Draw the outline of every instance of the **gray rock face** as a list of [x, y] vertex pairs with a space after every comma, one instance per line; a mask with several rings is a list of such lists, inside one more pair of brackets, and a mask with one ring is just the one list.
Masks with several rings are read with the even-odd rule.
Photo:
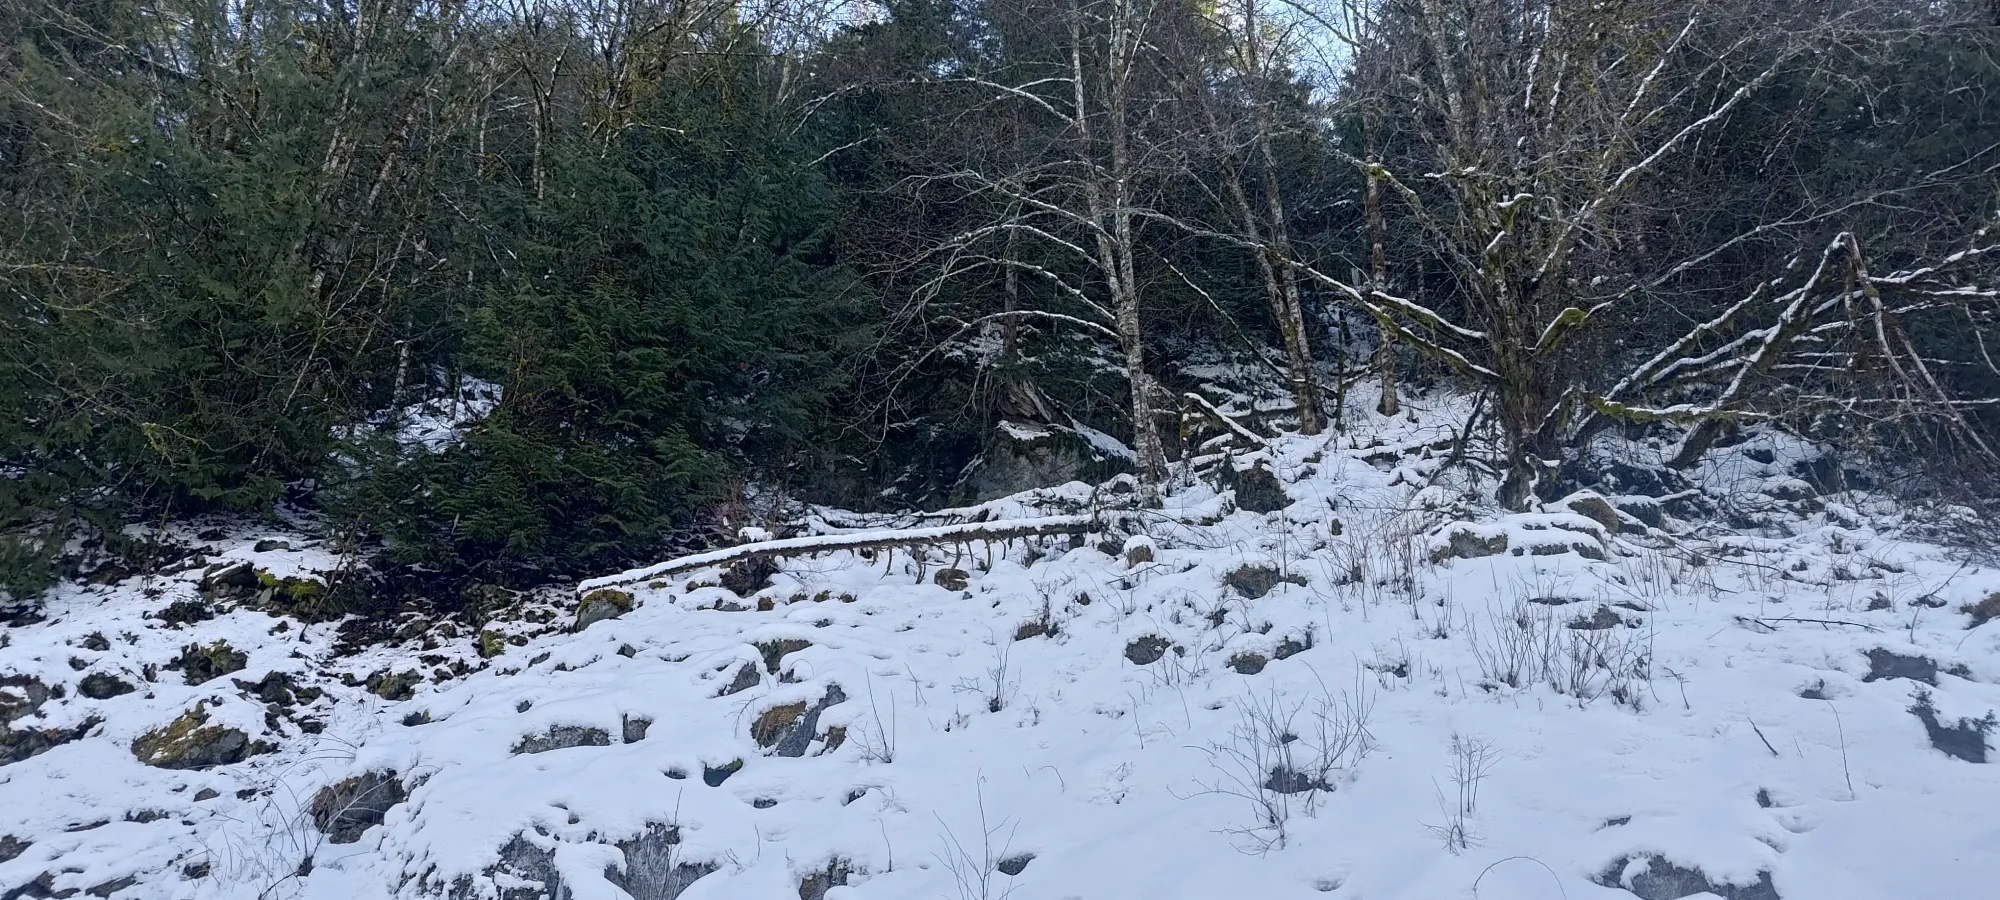
[[382, 822], [387, 811], [407, 797], [399, 777], [393, 772], [369, 772], [326, 787], [317, 792], [309, 807], [314, 824], [334, 844], [355, 843], [367, 829]]
[[1122, 468], [1116, 461], [1106, 459], [1094, 451], [1089, 442], [1068, 428], [1016, 422], [1002, 422], [990, 435], [982, 454], [963, 482], [961, 492], [974, 502], [988, 500], [1035, 488], [1054, 486], [1074, 481], [1099, 481]]

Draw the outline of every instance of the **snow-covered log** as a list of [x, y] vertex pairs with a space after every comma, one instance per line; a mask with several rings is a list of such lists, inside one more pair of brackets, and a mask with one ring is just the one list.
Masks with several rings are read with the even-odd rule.
[[808, 536], [758, 542], [694, 554], [581, 582], [577, 589], [580, 594], [615, 585], [669, 576], [713, 566], [728, 565], [755, 559], [784, 558], [839, 551], [857, 551], [945, 544], [1000, 541], [1040, 536], [1085, 534], [1101, 527], [1102, 519], [1094, 514], [934, 526], [922, 528], [876, 530], [838, 534]]

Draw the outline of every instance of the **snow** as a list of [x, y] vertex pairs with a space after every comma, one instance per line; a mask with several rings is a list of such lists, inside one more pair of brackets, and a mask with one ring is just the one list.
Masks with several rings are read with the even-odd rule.
[[[1697, 479], [1739, 491], [1731, 512], [1765, 524], [1733, 531], [1705, 521], [1618, 535], [1559, 506], [1510, 516], [1477, 508], [1436, 478], [1435, 427], [1394, 420], [1370, 440], [1279, 438], [1260, 454], [1296, 502], [1270, 516], [1241, 512], [1206, 483], [1181, 483], [1142, 528], [1071, 543], [1065, 535], [960, 551], [866, 556], [835, 548], [860, 536], [1077, 517], [1091, 490], [1081, 484], [918, 519], [816, 511], [818, 554], [786, 559], [770, 588], [739, 598], [696, 560], [612, 578], [634, 594], [636, 610], [576, 633], [549, 626], [485, 662], [460, 638], [339, 656], [332, 626], [290, 624], [244, 609], [175, 629], [145, 614], [195, 594], [203, 568], [106, 585], [66, 585], [51, 594], [47, 622], [8, 629], [0, 669], [68, 689], [13, 729], [69, 727], [101, 716], [88, 736], [0, 769], [0, 833], [30, 844], [0, 867], [0, 896], [49, 872], [56, 891], [136, 878], [116, 898], [308, 898], [496, 896], [529, 876], [494, 869], [513, 837], [544, 849], [570, 898], [619, 898], [620, 843], [663, 823], [678, 827], [675, 860], [715, 866], [679, 896], [688, 900], [799, 896], [799, 881], [837, 861], [852, 874], [827, 899], [1328, 897], [1375, 900], [1612, 900], [1633, 895], [1597, 882], [1637, 874], [1651, 857], [1741, 886], [1767, 872], [1784, 900], [1868, 900], [1986, 896], [2000, 861], [2000, 768], [1947, 757], [1908, 710], [1920, 685], [1948, 723], [2000, 709], [2000, 622], [1970, 630], [1960, 608], [2000, 588], [1993, 566], [1911, 537], [1923, 515], [1859, 494], [1799, 500], [1780, 446], [1758, 441], [1718, 452]], [[147, 768], [131, 756], [130, 741], [206, 698], [213, 718], [280, 745], [278, 751], [201, 772]], [[304, 812], [317, 789], [354, 774], [395, 770], [411, 793], [354, 844], [327, 844]], [[286, 670], [327, 695], [303, 707], [325, 730], [265, 726], [264, 706], [233, 685]], [[836, 684], [847, 700], [826, 707], [803, 756], [773, 756], [752, 734], [769, 709], [820, 702]], [[250, 655], [247, 669], [194, 687], [162, 665], [185, 645], [222, 639]], [[1273, 758], [1307, 769], [1360, 710], [1366, 726], [1326, 764], [1323, 788], [1285, 796], [1260, 789]], [[305, 575], [333, 565], [317, 547], [254, 553], [246, 538], [207, 555]], [[382, 670], [444, 670], [470, 666], [395, 703], [343, 682]], [[1869, 676], [1872, 649], [1934, 660], [1936, 686]], [[1486, 759], [1458, 840], [1453, 741]], [[516, 754], [520, 741], [564, 727], [601, 728], [609, 743]], [[115, 671], [141, 690], [99, 702], [78, 695], [80, 677]], [[1452, 531], [1508, 537], [1510, 550], [1464, 559], [1449, 552]], [[1243, 566], [1270, 568], [1268, 594], [1246, 596]], [[1273, 709], [1297, 741], [1256, 741]], [[969, 575], [964, 590], [938, 585], [937, 570], [955, 564]], [[1028, 852], [1034, 859], [1011, 877], [987, 865]], [[1149, 636], [1166, 640], [1156, 660], [1127, 656]], [[743, 769], [713, 787], [704, 773], [740, 759]], [[642, 740], [623, 742], [626, 722], [652, 720]], [[1617, 623], [1596, 631], [1568, 626], [1609, 615]], [[108, 651], [81, 649], [93, 632], [110, 638]], [[726, 692], [747, 665], [755, 685]]]
[[[500, 385], [467, 375], [460, 375], [455, 393], [450, 396], [430, 399], [402, 407], [392, 416], [381, 412], [372, 417], [368, 425], [379, 427], [392, 421], [395, 427], [394, 441], [398, 448], [412, 448], [429, 453], [440, 452], [456, 444], [468, 428], [486, 419], [500, 404], [503, 392]], [[343, 426], [334, 430], [336, 439], [345, 440], [362, 438], [368, 431], [363, 426]]]

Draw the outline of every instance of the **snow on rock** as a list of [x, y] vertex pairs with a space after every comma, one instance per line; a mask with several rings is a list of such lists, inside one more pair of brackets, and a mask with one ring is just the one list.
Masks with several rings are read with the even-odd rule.
[[[1940, 750], [1928, 728], [1972, 729], [2000, 705], [2000, 628], [1958, 612], [2000, 589], [2000, 571], [1902, 536], [1903, 524], [1857, 494], [1792, 517], [1789, 533], [1624, 532], [1563, 505], [1510, 515], [1468, 509], [1432, 480], [1416, 429], [1365, 447], [1286, 437], [1259, 454], [1293, 501], [1270, 515], [1236, 510], [1211, 484], [1183, 484], [1137, 529], [952, 548], [953, 523], [1086, 516], [1091, 489], [1078, 484], [927, 519], [816, 511], [820, 531], [938, 528], [944, 547], [794, 555], [750, 598], [719, 587], [713, 567], [620, 577], [631, 608], [570, 634], [567, 620], [509, 643], [463, 635], [428, 652], [389, 645], [342, 657], [331, 625], [308, 625], [241, 608], [175, 626], [147, 614], [199, 595], [204, 569], [54, 591], [44, 622], [6, 630], [0, 665], [10, 733], [53, 731], [63, 740], [0, 769], [0, 897], [79, 891], [120, 898], [960, 898], [1176, 898], [1329, 896], [1374, 900], [1612, 898], [1700, 889], [1729, 898], [1816, 900], [1985, 896], [2000, 865], [2000, 770]], [[133, 742], [194, 709], [264, 747], [208, 769], [160, 769], [134, 757]], [[219, 641], [246, 655], [242, 670], [193, 685], [166, 665], [188, 647]], [[214, 554], [311, 571], [310, 550]], [[367, 675], [408, 670], [409, 700], [389, 700]], [[99, 698], [80, 684], [101, 673], [136, 687]], [[962, 591], [935, 583], [946, 566], [966, 576]], [[1382, 446], [1412, 448], [1384, 466]]]

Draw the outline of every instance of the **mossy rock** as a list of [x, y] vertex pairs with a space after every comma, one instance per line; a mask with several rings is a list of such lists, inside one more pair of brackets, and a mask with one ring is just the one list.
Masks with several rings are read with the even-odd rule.
[[1484, 535], [1464, 527], [1457, 527], [1449, 533], [1446, 544], [1434, 550], [1431, 554], [1430, 561], [1435, 564], [1451, 558], [1470, 559], [1496, 555], [1507, 551], [1509, 547], [1508, 537], [1504, 534]]
[[247, 654], [234, 649], [225, 641], [218, 641], [206, 647], [195, 644], [186, 645], [180, 656], [173, 660], [169, 667], [182, 670], [187, 684], [198, 685], [222, 676], [244, 669], [247, 664]]
[[838, 685], [829, 685], [823, 699], [810, 705], [802, 701], [769, 708], [752, 724], [751, 735], [758, 745], [781, 757], [803, 757], [818, 734], [818, 722], [825, 709], [846, 701], [847, 697]]
[[1564, 500], [1564, 505], [1572, 512], [1590, 519], [1602, 526], [1607, 534], [1619, 534], [1625, 525], [1623, 518], [1615, 507], [1603, 497], [1593, 493], [1583, 492]]
[[272, 748], [260, 742], [253, 746], [246, 733], [238, 729], [209, 725], [206, 711], [199, 705], [165, 726], [145, 733], [134, 742], [131, 748], [133, 754], [142, 764], [163, 769], [199, 769], [239, 762], [253, 753]]
[[503, 653], [508, 645], [506, 636], [498, 632], [490, 630], [483, 630], [478, 633], [475, 646], [478, 656], [483, 659], [490, 659]]
[[410, 699], [414, 694], [415, 688], [424, 681], [420, 674], [412, 670], [393, 674], [384, 670], [371, 674], [365, 681], [365, 688], [371, 693], [390, 701], [402, 701]]
[[758, 716], [751, 726], [751, 737], [760, 747], [769, 748], [774, 746], [787, 735], [805, 716], [809, 706], [804, 700], [792, 703], [771, 707]]
[[605, 588], [593, 591], [583, 597], [579, 603], [573, 630], [581, 631], [596, 622], [620, 617], [635, 609], [635, 600], [629, 592]]

